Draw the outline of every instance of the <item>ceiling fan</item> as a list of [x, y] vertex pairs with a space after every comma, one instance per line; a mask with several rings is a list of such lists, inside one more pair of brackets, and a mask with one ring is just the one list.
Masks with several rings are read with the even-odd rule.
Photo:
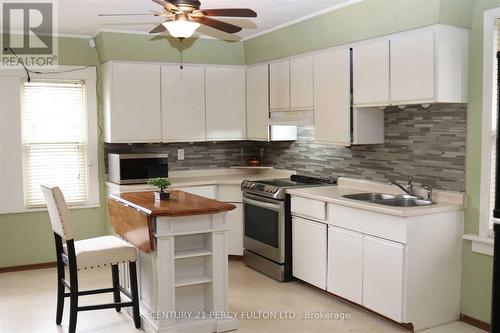
[[[224, 32], [232, 34], [239, 32], [242, 28], [235, 25], [210, 18], [211, 17], [257, 17], [257, 13], [251, 9], [241, 8], [211, 9], [200, 9], [201, 5], [200, 0], [151, 0], [163, 7], [163, 12], [151, 14], [155, 16], [162, 17], [166, 20], [149, 32], [155, 34], [167, 31], [174, 37], [182, 39], [191, 37], [195, 30], [201, 25], [205, 25]], [[116, 16], [139, 15], [152, 15], [150, 14], [101, 14], [98, 16]]]

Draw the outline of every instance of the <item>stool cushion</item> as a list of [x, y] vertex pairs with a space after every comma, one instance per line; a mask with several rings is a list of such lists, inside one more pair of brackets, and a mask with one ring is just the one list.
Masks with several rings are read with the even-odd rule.
[[[136, 261], [137, 257], [137, 251], [134, 246], [115, 236], [103, 236], [84, 240], [74, 241], [75, 252], [78, 270], [97, 268], [103, 266], [132, 261]], [[64, 251], [67, 255], [67, 246], [64, 244]]]

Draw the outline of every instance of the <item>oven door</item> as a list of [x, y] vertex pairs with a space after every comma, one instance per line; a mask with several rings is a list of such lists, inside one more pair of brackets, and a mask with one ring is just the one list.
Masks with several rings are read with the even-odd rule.
[[285, 260], [285, 202], [253, 195], [245, 192], [243, 196], [244, 216], [244, 248], [254, 253], [258, 254], [279, 264], [283, 264]]

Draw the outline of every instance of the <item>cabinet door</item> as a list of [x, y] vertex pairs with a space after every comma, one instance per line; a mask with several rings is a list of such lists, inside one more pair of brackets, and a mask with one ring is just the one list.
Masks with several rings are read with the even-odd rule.
[[161, 97], [160, 66], [153, 64], [125, 63], [108, 63], [105, 67], [105, 96], [106, 142], [123, 142], [130, 143], [153, 142], [161, 142]]
[[176, 187], [172, 189], [182, 191], [192, 194], [215, 200], [217, 199], [217, 190], [216, 186], [211, 185], [209, 186], [196, 186]]
[[161, 70], [162, 76], [162, 116], [163, 142], [180, 142], [205, 141], [206, 137], [205, 132], [205, 69], [200, 66], [186, 66], [182, 69], [176, 65], [164, 65]]
[[432, 102], [435, 98], [435, 35], [434, 31], [420, 31], [401, 35], [390, 40], [391, 56], [391, 99], [393, 103], [400, 104], [422, 101]]
[[290, 61], [288, 60], [272, 63], [270, 65], [270, 110], [288, 110], [290, 107]]
[[370, 236], [365, 236], [364, 242], [363, 271], [363, 301], [362, 305], [381, 314], [399, 322], [403, 321], [403, 299], [404, 277], [404, 256], [405, 252], [403, 244], [398, 243]]
[[390, 71], [389, 40], [375, 42], [370, 42], [353, 47], [353, 96], [355, 105], [388, 105], [390, 102]]
[[227, 212], [225, 217], [229, 228], [227, 234], [228, 254], [230, 255], [243, 256], [243, 203], [232, 203], [237, 207], [234, 210]]
[[269, 68], [267, 64], [247, 68], [246, 78], [247, 82], [247, 95], [246, 99], [247, 107], [246, 113], [247, 125], [247, 138], [250, 140], [267, 141], [269, 137], [269, 129], [268, 125], [269, 117]]
[[290, 101], [290, 108], [294, 110], [313, 110], [314, 106], [314, 102], [313, 57], [311, 56], [291, 59], [290, 64], [290, 82], [291, 86]]
[[336, 227], [329, 226], [328, 231], [328, 277], [327, 290], [330, 292], [354, 302], [361, 304], [362, 300], [363, 266], [363, 234]]
[[213, 141], [224, 140], [242, 140], [246, 139], [246, 128], [245, 73], [245, 69], [236, 67], [222, 67], [206, 67], [206, 120], [207, 140]]
[[321, 289], [326, 289], [327, 265], [327, 225], [296, 217], [293, 217], [292, 226], [292, 256], [293, 276], [299, 279], [309, 283]]
[[341, 145], [350, 145], [351, 141], [350, 92], [350, 49], [340, 49], [331, 51], [318, 53], [314, 58], [314, 93], [315, 108], [314, 113], [315, 135], [315, 141], [322, 143], [329, 143]]

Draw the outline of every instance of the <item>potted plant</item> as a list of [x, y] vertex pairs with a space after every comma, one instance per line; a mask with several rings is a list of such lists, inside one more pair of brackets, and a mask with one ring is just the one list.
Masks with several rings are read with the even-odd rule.
[[170, 197], [170, 192], [166, 189], [171, 185], [170, 181], [166, 178], [154, 178], [148, 180], [147, 184], [155, 187], [159, 188], [159, 191], [155, 191], [155, 200], [168, 200]]

